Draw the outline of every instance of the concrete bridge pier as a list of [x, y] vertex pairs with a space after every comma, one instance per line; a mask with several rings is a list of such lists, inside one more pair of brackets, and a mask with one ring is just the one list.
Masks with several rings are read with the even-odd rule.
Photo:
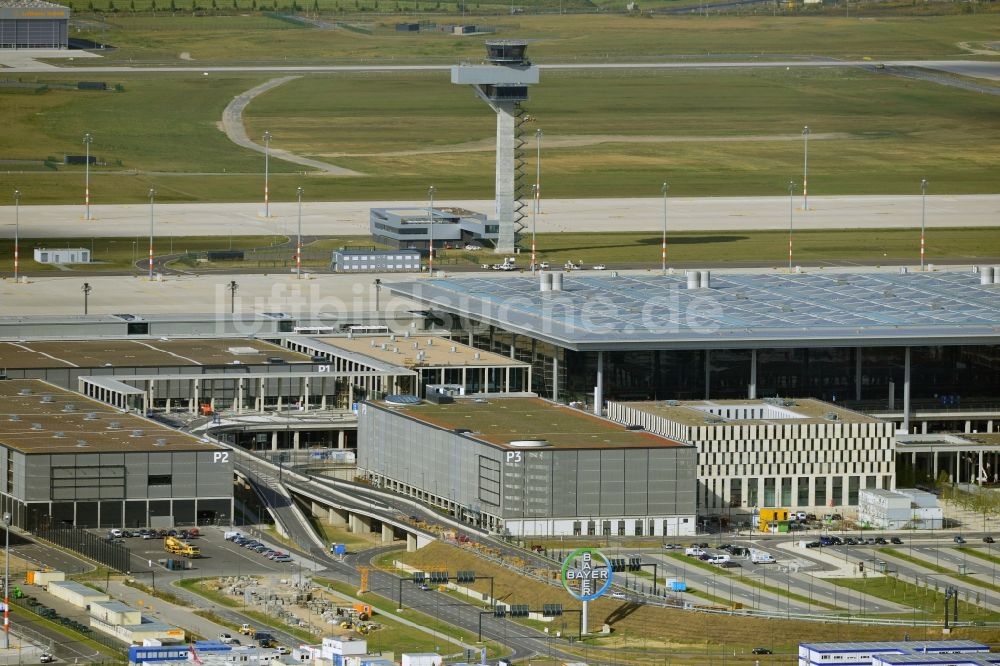
[[348, 524], [349, 512], [332, 507], [330, 507], [328, 511], [328, 516], [327, 523], [333, 526], [344, 526]]
[[349, 530], [353, 533], [366, 533], [371, 531], [371, 520], [369, 517], [358, 514], [349, 514]]
[[392, 526], [387, 524], [383, 523], [381, 527], [382, 543], [387, 544], [394, 542], [394, 530]]
[[417, 549], [417, 540], [416, 535], [411, 533], [407, 533], [406, 537], [407, 541], [407, 552], [415, 552]]

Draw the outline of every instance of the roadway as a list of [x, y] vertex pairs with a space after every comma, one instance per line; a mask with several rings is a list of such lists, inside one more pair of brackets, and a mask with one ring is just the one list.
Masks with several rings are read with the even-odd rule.
[[[310, 527], [304, 524], [301, 512], [295, 509], [288, 495], [278, 491], [282, 481], [270, 466], [242, 463], [236, 464], [239, 471], [248, 479], [286, 531], [290, 540], [298, 544], [302, 552], [326, 566], [324, 574], [354, 585], [359, 585], [360, 579], [356, 566], [371, 566], [369, 576], [369, 589], [390, 600], [396, 600], [400, 578], [372, 566], [370, 561], [385, 549], [377, 549], [349, 555], [342, 561], [331, 558], [317, 542], [317, 538]], [[568, 661], [576, 661], [576, 656], [556, 651], [545, 634], [508, 621], [487, 616], [482, 618], [482, 635], [484, 639], [504, 645], [511, 649], [513, 659], [521, 659], [537, 654], [549, 654]], [[417, 608], [466, 632], [469, 636], [478, 634], [481, 608], [452, 598], [436, 591], [422, 592]], [[365, 508], [372, 510], [378, 499], [371, 498], [354, 505], [356, 509]], [[353, 504], [340, 496], [331, 494], [329, 502], [341, 506]], [[396, 508], [386, 507], [386, 518], [397, 518], [401, 512]], [[413, 509], [413, 513], [425, 514], [422, 510]]]
[[[271, 202], [270, 217], [264, 217], [262, 203], [181, 203], [156, 205], [155, 253], [167, 255], [172, 237], [274, 235], [293, 236], [297, 230], [297, 208], [295, 202]], [[21, 238], [139, 238], [137, 252], [140, 257], [146, 252], [149, 229], [149, 213], [147, 204], [91, 204], [92, 220], [84, 220], [84, 205], [28, 205], [22, 200], [20, 215]], [[671, 232], [744, 232], [788, 229], [788, 196], [730, 197], [669, 197], [668, 202], [668, 250]], [[616, 231], [663, 232], [663, 199], [659, 197], [638, 198], [585, 198], [541, 200], [536, 233], [579, 232], [607, 233], [610, 224]], [[804, 230], [917, 229], [921, 213], [920, 195], [854, 195], [809, 197], [807, 211], [800, 196], [795, 198], [795, 227]], [[370, 208], [426, 208], [426, 201], [355, 201], [351, 202], [303, 202], [302, 234], [311, 237], [368, 236]], [[930, 237], [936, 228], [1000, 226], [1000, 194], [964, 195], [927, 195], [926, 212]], [[492, 211], [493, 200], [441, 199], [439, 205], [478, 211]], [[15, 237], [15, 208], [11, 205], [0, 206], [0, 238]], [[93, 199], [101, 201], [101, 185], [98, 177], [91, 187]], [[83, 200], [82, 178], [76, 185]]]
[[[690, 70], [723, 69], [804, 68], [872, 67], [877, 64], [883, 64], [887, 67], [920, 67], [940, 70], [963, 75], [1000, 80], [1000, 63], [994, 61], [965, 59], [945, 60], [838, 60], [827, 58], [779, 58], [771, 60], [758, 59], [650, 62], [558, 63], [538, 64], [541, 70]], [[89, 64], [94, 60], [91, 53], [74, 62], [73, 67], [61, 67], [33, 59], [51, 57], [51, 51], [25, 55], [0, 56], [0, 64], [6, 65], [5, 72], [14, 74], [27, 73], [50, 73], [64, 71], [94, 73], [190, 73], [197, 74], [261, 72], [274, 73], [424, 72], [431, 71], [449, 72], [453, 64], [396, 64], [314, 65], [292, 64], [270, 65], [256, 64], [214, 65], [183, 65]], [[57, 51], [55, 57], [69, 58], [77, 56], [75, 52]]]

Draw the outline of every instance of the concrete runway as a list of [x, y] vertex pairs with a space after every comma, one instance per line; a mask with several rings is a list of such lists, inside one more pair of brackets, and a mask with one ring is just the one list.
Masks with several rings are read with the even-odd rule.
[[[295, 234], [297, 221], [295, 202], [271, 202], [271, 218], [263, 218], [263, 203], [156, 204], [155, 210], [156, 237]], [[94, 237], [149, 237], [149, 208], [147, 204], [91, 205], [92, 220], [85, 221], [83, 205], [20, 206], [20, 235], [25, 238]], [[632, 199], [543, 199], [537, 225], [538, 232], [661, 231], [663, 223], [663, 201], [661, 197]], [[745, 231], [788, 228], [788, 197], [743, 197], [667, 198], [668, 231]], [[920, 196], [857, 196], [809, 197], [809, 211], [802, 210], [802, 197], [796, 196], [794, 223], [797, 229], [916, 228], [920, 225], [921, 205]], [[303, 234], [311, 236], [368, 235], [369, 208], [385, 206], [424, 209], [428, 202], [304, 202], [303, 207]], [[1000, 195], [927, 196], [927, 227], [1000, 227]], [[441, 207], [460, 207], [493, 215], [494, 201], [437, 199], [434, 204]], [[14, 238], [15, 212], [13, 206], [0, 207], [0, 238]], [[530, 231], [531, 216], [525, 219]]]

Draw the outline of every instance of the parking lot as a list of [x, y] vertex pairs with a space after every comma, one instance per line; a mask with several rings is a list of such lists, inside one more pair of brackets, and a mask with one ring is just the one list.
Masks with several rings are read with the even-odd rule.
[[[132, 573], [141, 577], [154, 570], [157, 576], [183, 577], [280, 573], [295, 570], [300, 566], [307, 570], [317, 570], [322, 567], [311, 560], [288, 554], [288, 549], [271, 535], [250, 527], [234, 529], [211, 526], [200, 528], [198, 535], [182, 539], [182, 529], [170, 530], [156, 531], [156, 536], [139, 536], [137, 531], [130, 536], [114, 537], [115, 541], [130, 549], [133, 563]], [[177, 538], [199, 548], [200, 557], [186, 557], [168, 552], [163, 544], [169, 534], [175, 530]], [[264, 546], [261, 553], [225, 539], [226, 532], [240, 532], [243, 536], [257, 541]], [[286, 554], [285, 558], [268, 558], [264, 551], [269, 550]], [[171, 571], [165, 565], [166, 560], [174, 560], [178, 568]], [[107, 530], [99, 530], [99, 534], [105, 537], [111, 536]]]
[[651, 592], [651, 564], [657, 565], [657, 576], [662, 582], [680, 581], [695, 593], [679, 594], [685, 601], [782, 614], [835, 614], [910, 613], [913, 608], [893, 598], [851, 589], [850, 582], [887, 577], [922, 588], [942, 589], [952, 586], [965, 598], [981, 607], [983, 613], [1000, 611], [1000, 591], [985, 588], [997, 584], [997, 564], [1000, 560], [1000, 551], [994, 552], [995, 540], [991, 535], [920, 531], [892, 534], [817, 529], [777, 535], [762, 535], [753, 539], [731, 536], [732, 542], [727, 544], [723, 534], [714, 534], [711, 541], [666, 543], [656, 550], [647, 548], [635, 553], [615, 552], [614, 557], [641, 556], [644, 574], [618, 573], [615, 581], [630, 589]]

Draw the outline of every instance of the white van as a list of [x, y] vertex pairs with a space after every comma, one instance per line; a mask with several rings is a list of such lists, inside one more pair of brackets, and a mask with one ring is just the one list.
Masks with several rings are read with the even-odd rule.
[[729, 554], [718, 554], [711, 557], [708, 561], [711, 565], [712, 564], [720, 565], [725, 563], [730, 562], [731, 558]]
[[699, 547], [695, 546], [685, 548], [685, 555], [688, 556], [699, 557], [704, 554], [705, 551]]
[[775, 562], [775, 558], [768, 553], [761, 551], [751, 551], [751, 562], [754, 564], [766, 564]]

